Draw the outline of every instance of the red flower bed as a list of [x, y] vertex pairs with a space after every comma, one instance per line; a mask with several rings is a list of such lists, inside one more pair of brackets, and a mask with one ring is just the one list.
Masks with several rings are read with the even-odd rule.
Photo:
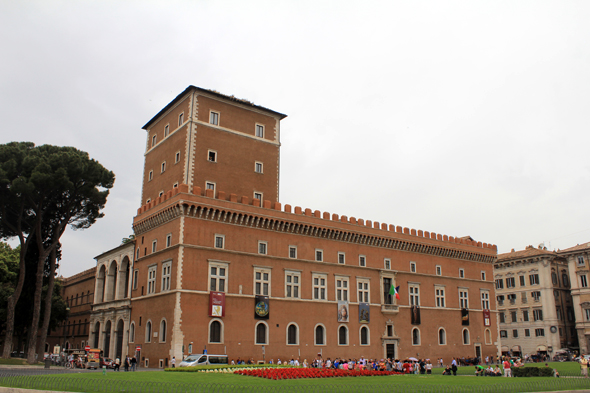
[[399, 372], [389, 371], [357, 370], [328, 369], [306, 368], [267, 368], [265, 369], [248, 369], [235, 371], [234, 374], [258, 377], [276, 380], [285, 379], [314, 378], [347, 377], [374, 376], [382, 376], [400, 374]]

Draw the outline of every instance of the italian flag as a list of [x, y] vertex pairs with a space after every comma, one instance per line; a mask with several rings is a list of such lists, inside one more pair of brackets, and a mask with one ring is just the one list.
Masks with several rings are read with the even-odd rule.
[[390, 288], [390, 290], [389, 294], [391, 295], [395, 295], [396, 299], [399, 300], [400, 300], [399, 291], [400, 286], [394, 287], [393, 284]]

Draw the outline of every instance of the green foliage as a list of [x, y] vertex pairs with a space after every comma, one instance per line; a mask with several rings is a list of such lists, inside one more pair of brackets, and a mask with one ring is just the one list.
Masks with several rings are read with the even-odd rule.
[[13, 294], [16, 283], [19, 267], [20, 251], [19, 247], [12, 249], [10, 245], [4, 242], [0, 242], [0, 331], [4, 330], [4, 326], [6, 319], [6, 303], [8, 298]]
[[553, 377], [553, 369], [549, 367], [513, 367], [511, 372], [514, 377]]

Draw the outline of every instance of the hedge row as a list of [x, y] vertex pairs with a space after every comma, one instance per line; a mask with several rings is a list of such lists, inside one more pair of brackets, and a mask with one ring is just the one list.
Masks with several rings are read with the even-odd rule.
[[553, 369], [549, 367], [512, 367], [512, 376], [515, 377], [553, 377]]

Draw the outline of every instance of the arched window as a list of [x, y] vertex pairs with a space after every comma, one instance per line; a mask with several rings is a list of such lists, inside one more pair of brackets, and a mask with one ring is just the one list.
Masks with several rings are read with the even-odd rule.
[[420, 345], [420, 332], [418, 328], [413, 328], [412, 331], [412, 345]]
[[562, 280], [563, 284], [565, 287], [569, 286], [569, 282], [568, 277], [566, 273], [563, 273], [562, 276]]
[[370, 343], [370, 339], [369, 330], [367, 326], [362, 326], [360, 329], [360, 345], [369, 345]]
[[444, 328], [440, 328], [438, 333], [439, 345], [446, 345], [446, 332]]
[[315, 328], [315, 345], [326, 345], [325, 330], [324, 326], [318, 324]]
[[146, 334], [145, 342], [147, 343], [151, 342], [152, 330], [152, 325], [151, 321], [146, 322], [146, 326], [145, 330]]
[[298, 345], [299, 342], [298, 337], [298, 329], [296, 325], [294, 324], [290, 324], [287, 329], [287, 344], [290, 345]]
[[486, 345], [491, 345], [492, 343], [492, 338], [490, 329], [485, 329], [485, 334], [484, 332], [485, 337], [485, 341]]
[[135, 340], [135, 324], [133, 321], [130, 326], [129, 333], [129, 342], [134, 342]]
[[346, 326], [340, 326], [338, 332], [338, 344], [341, 345], [348, 345], [348, 328], [347, 330]]
[[167, 327], [166, 320], [163, 319], [161, 322], [160, 327], [160, 342], [166, 342], [166, 329]]
[[212, 320], [209, 326], [209, 342], [212, 343], [222, 343], [222, 325], [220, 321], [218, 320]]
[[553, 285], [557, 285], [558, 284], [557, 280], [558, 282], [558, 277], [555, 271], [552, 271], [551, 276]]
[[267, 338], [268, 340], [267, 331], [267, 327], [265, 323], [261, 322], [259, 322], [256, 326], [256, 344], [266, 344], [268, 343]]
[[462, 333], [463, 339], [463, 344], [465, 345], [469, 345], [470, 343], [470, 339], [469, 330], [465, 328]]

